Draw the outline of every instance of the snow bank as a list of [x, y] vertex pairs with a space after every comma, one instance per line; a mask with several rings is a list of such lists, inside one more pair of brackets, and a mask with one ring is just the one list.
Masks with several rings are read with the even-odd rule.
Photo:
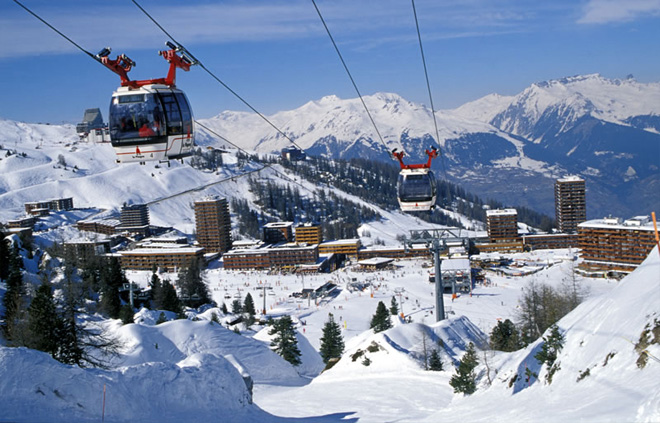
[[[648, 323], [652, 329], [656, 319], [660, 322], [660, 258], [656, 247], [640, 267], [624, 279], [610, 292], [586, 301], [557, 323], [565, 338], [564, 346], [557, 359], [560, 366], [550, 385], [544, 380], [548, 370], [539, 366], [534, 356], [539, 349], [542, 341], [538, 341], [522, 351], [504, 355], [501, 365], [491, 387], [486, 387], [483, 377], [478, 391], [470, 397], [456, 396], [448, 408], [430, 417], [427, 421], [441, 421], [458, 414], [468, 421], [510, 421], [515, 414], [517, 421], [642, 421], [653, 422], [660, 421], [660, 392], [657, 387], [660, 376], [660, 344], [652, 344], [646, 349], [651, 356], [643, 370], [636, 365], [639, 355], [634, 346]], [[527, 382], [524, 373], [526, 367], [538, 372], [538, 379], [533, 377]], [[498, 406], [506, 402], [506, 411]], [[517, 373], [518, 381], [510, 383]], [[483, 413], [487, 408], [493, 413]]]
[[219, 357], [230, 355], [235, 357], [256, 383], [271, 383], [275, 382], [301, 384], [300, 376], [292, 366], [275, 353], [265, 344], [249, 337], [240, 335], [217, 324], [205, 321], [175, 320], [155, 326], [148, 326], [132, 324], [121, 326], [117, 333], [125, 344], [126, 349], [122, 355], [120, 365], [131, 366], [156, 361], [174, 363], [184, 358], [197, 354], [212, 354]]
[[216, 419], [221, 415], [228, 421], [257, 421], [268, 416], [251, 404], [250, 395], [241, 376], [227, 360], [210, 354], [196, 354], [177, 363], [154, 362], [107, 371], [66, 366], [54, 360], [47, 354], [22, 348], [0, 348], [0, 366], [3, 382], [0, 386], [0, 421], [44, 421], [81, 422], [101, 420], [103, 412], [103, 391], [105, 386], [105, 422], [139, 421], [146, 422], [165, 422], [198, 421]]

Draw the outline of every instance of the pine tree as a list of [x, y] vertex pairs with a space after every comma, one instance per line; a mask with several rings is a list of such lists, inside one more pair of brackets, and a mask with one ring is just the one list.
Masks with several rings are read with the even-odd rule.
[[442, 371], [443, 369], [443, 364], [438, 351], [434, 348], [431, 352], [429, 362], [429, 370], [434, 371]]
[[332, 313], [329, 313], [328, 321], [325, 324], [322, 331], [323, 335], [321, 339], [320, 354], [326, 364], [332, 358], [341, 358], [344, 351], [344, 342], [340, 327], [335, 321]]
[[191, 307], [197, 307], [210, 302], [210, 297], [207, 285], [204, 281], [201, 272], [198, 260], [192, 260], [188, 268], [183, 269], [178, 276], [177, 285], [180, 287], [181, 297], [184, 303]]
[[392, 324], [390, 320], [390, 314], [385, 305], [382, 301], [379, 301], [376, 312], [373, 316], [370, 324], [370, 328], [374, 329], [374, 332], [377, 333], [388, 329], [392, 327]]
[[547, 382], [551, 384], [554, 373], [559, 370], [559, 366], [556, 362], [559, 352], [563, 349], [564, 339], [557, 325], [553, 324], [550, 328], [550, 333], [547, 337], [543, 337], [544, 343], [543, 343], [540, 351], [534, 356], [541, 365], [546, 364], [548, 371], [546, 378]]
[[168, 280], [163, 280], [156, 292], [156, 293], [153, 299], [155, 309], [160, 310], [164, 310], [171, 311], [176, 313], [180, 313], [182, 308], [181, 303], [177, 296], [175, 288], [171, 284]]
[[231, 309], [233, 314], [240, 314], [242, 311], [242, 306], [240, 300], [237, 299], [232, 301]]
[[223, 302], [222, 307], [221, 305], [221, 310], [224, 315], [228, 314], [228, 311], [226, 303]]
[[6, 291], [3, 297], [3, 302], [4, 310], [2, 330], [6, 340], [12, 341], [20, 335], [18, 329], [25, 311], [25, 289], [23, 281], [22, 268], [22, 260], [18, 252], [18, 248], [14, 247], [10, 252], [9, 257], [8, 274], [6, 282]]
[[515, 325], [515, 324], [508, 319], [503, 322], [498, 320], [498, 324], [492, 329], [490, 336], [490, 347], [495, 350], [509, 352], [516, 351], [522, 347], [522, 343], [520, 334]]
[[121, 307], [120, 312], [119, 318], [121, 319], [123, 324], [127, 324], [134, 323], [134, 311], [130, 304], [126, 304]]
[[100, 308], [102, 312], [106, 314], [111, 318], [115, 319], [119, 317], [121, 306], [121, 301], [119, 295], [119, 290], [124, 283], [129, 283], [117, 258], [112, 257], [101, 270], [101, 297]]
[[59, 361], [65, 364], [76, 364], [82, 366], [85, 353], [82, 346], [81, 335], [81, 329], [76, 319], [76, 315], [79, 304], [79, 296], [71, 279], [71, 270], [65, 267], [65, 285], [63, 291], [62, 318], [62, 323], [59, 333], [59, 347], [55, 358]]
[[391, 315], [398, 315], [399, 311], [398, 309], [398, 305], [395, 297], [393, 296], [391, 301], [390, 312]]
[[41, 286], [37, 289], [35, 296], [28, 308], [28, 320], [27, 327], [29, 332], [26, 343], [28, 348], [36, 349], [51, 354], [54, 358], [57, 353], [60, 340], [59, 336], [63, 323], [57, 311], [50, 284], [48, 281], [44, 281]]
[[243, 307], [243, 311], [247, 313], [252, 317], [256, 315], [256, 312], [254, 302], [252, 297], [250, 293], [247, 293], [247, 294], [245, 298]]
[[452, 376], [449, 383], [454, 389], [455, 394], [460, 392], [469, 395], [476, 391], [476, 377], [474, 370], [478, 364], [478, 358], [475, 349], [474, 344], [470, 342], [465, 353], [461, 359], [459, 365], [456, 369], [456, 374]]
[[292, 320], [290, 316], [286, 315], [274, 321], [268, 335], [275, 335], [270, 345], [272, 346], [277, 353], [294, 366], [297, 366], [301, 364], [300, 358], [301, 354], [297, 344], [298, 344]]
[[61, 316], [62, 322], [58, 335], [59, 341], [58, 350], [54, 358], [59, 361], [66, 364], [73, 364], [83, 367], [89, 366], [103, 368], [108, 368], [109, 359], [117, 355], [119, 346], [118, 341], [110, 336], [100, 327], [94, 327], [88, 323], [86, 325], [79, 323], [77, 317], [81, 310], [83, 300], [82, 285], [73, 282], [73, 272], [68, 265], [64, 271], [65, 276], [62, 292]]
[[162, 287], [162, 283], [158, 275], [153, 271], [149, 285], [151, 289], [150, 293], [151, 295], [151, 308], [158, 309], [156, 303], [156, 299], [159, 295], [159, 291], [160, 291]]
[[6, 234], [0, 230], [0, 280], [6, 280], [9, 274], [9, 267], [11, 250], [9, 241], [6, 238]]

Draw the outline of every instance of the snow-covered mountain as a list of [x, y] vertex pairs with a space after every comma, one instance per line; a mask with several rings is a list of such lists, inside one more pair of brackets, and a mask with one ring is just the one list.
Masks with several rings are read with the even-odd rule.
[[[378, 93], [364, 98], [383, 139], [383, 144], [358, 99], [341, 99], [331, 96], [310, 102], [297, 109], [276, 113], [268, 118], [309, 154], [322, 154], [337, 158], [359, 157], [389, 160], [388, 150], [402, 147], [414, 160], [423, 160], [423, 150], [431, 144], [442, 146], [444, 158], [435, 164], [443, 176], [484, 197], [495, 197], [510, 205], [524, 205], [552, 215], [554, 210], [553, 187], [554, 179], [576, 173], [588, 181], [588, 217], [599, 217], [608, 214], [627, 216], [645, 214], [660, 207], [660, 199], [653, 193], [660, 180], [660, 83], [642, 84], [633, 79], [611, 80], [598, 75], [586, 75], [536, 83], [515, 96], [490, 95], [452, 110], [437, 112], [439, 135], [437, 141], [430, 109], [412, 103], [395, 94]], [[203, 123], [245, 147], [260, 152], [273, 152], [290, 145], [290, 141], [253, 113], [224, 112]]]
[[[656, 194], [660, 183], [660, 83], [641, 84], [633, 79], [611, 80], [598, 75], [587, 75], [537, 83], [515, 96], [490, 95], [452, 110], [436, 112], [439, 133], [436, 138], [431, 112], [427, 107], [408, 101], [396, 94], [380, 93], [363, 97], [381, 134], [379, 138], [359, 99], [341, 99], [333, 95], [309, 102], [297, 109], [275, 113], [267, 118], [310, 154], [349, 159], [355, 157], [390, 161], [389, 151], [395, 148], [404, 149], [410, 162], [425, 160], [423, 150], [430, 145], [441, 145], [443, 156], [433, 164], [438, 175], [462, 186], [483, 198], [494, 198], [509, 206], [523, 206], [554, 215], [554, 179], [571, 174], [579, 175], [587, 180], [587, 214], [590, 219], [612, 214], [625, 218], [660, 209], [660, 197]], [[291, 145], [290, 141], [254, 113], [226, 111], [201, 123], [245, 149], [262, 153], [276, 152]], [[39, 145], [45, 139], [61, 141], [62, 147], [76, 139], [73, 127], [66, 126], [26, 124], [0, 120], [0, 142], [7, 150], [27, 141]], [[42, 176], [65, 192], [75, 193], [61, 170], [51, 168], [47, 173], [25, 176], [25, 161], [43, 160], [43, 168], [52, 167], [56, 154], [46, 161], [43, 150], [28, 159], [0, 164], [0, 171], [13, 173], [2, 177], [0, 188], [4, 192], [25, 188], [19, 195], [27, 200], [30, 182]], [[100, 152], [76, 153], [84, 157], [82, 162], [69, 161], [91, 175], [93, 167], [109, 174], [122, 173], [112, 167], [112, 154], [107, 145], [99, 145], [103, 158], [94, 157]], [[202, 146], [223, 146], [223, 141], [199, 127], [197, 141]], [[139, 187], [127, 181], [126, 188], [136, 191], [138, 196], [151, 189], [148, 184]], [[80, 191], [81, 196], [89, 196], [93, 188]], [[66, 173], [73, 179], [82, 175]]]
[[[454, 110], [457, 115], [491, 123], [503, 130], [522, 136], [529, 137], [534, 134], [534, 127], [547, 118], [548, 114], [557, 113], [563, 114], [565, 123], [564, 130], [568, 129], [576, 120], [586, 115], [590, 115], [597, 119], [617, 124], [630, 124], [632, 117], [658, 114], [660, 106], [660, 83], [639, 83], [630, 76], [626, 79], [609, 79], [597, 74], [576, 76], [535, 83], [515, 96], [505, 97], [493, 94], [465, 104]], [[651, 126], [638, 126], [656, 132], [660, 130]]]

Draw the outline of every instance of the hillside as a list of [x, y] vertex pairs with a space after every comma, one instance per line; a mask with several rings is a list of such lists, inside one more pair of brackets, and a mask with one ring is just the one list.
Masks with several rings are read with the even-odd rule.
[[[495, 199], [507, 207], [522, 206], [554, 216], [554, 180], [569, 174], [579, 175], [587, 181], [587, 214], [589, 219], [612, 215], [627, 218], [660, 209], [656, 192], [660, 184], [657, 158], [660, 154], [659, 83], [641, 84], [632, 79], [612, 80], [596, 75], [585, 75], [535, 83], [515, 96], [490, 95], [455, 109], [437, 112], [439, 140], [435, 140], [431, 111], [424, 106], [410, 102], [396, 94], [378, 93], [364, 98], [384, 139], [382, 144], [358, 99], [341, 99], [333, 95], [309, 102], [296, 109], [276, 113], [267, 117], [309, 154], [342, 159], [361, 158], [390, 162], [389, 152], [394, 148], [405, 149], [410, 162], [422, 160], [424, 149], [431, 145], [440, 145], [444, 156], [433, 164], [438, 176], [456, 184], [486, 200]], [[0, 194], [22, 188], [21, 198], [29, 197], [35, 183], [50, 183], [55, 192], [74, 192], [88, 202], [90, 188], [76, 192], [69, 179], [104, 172], [122, 182], [125, 176], [113, 162], [112, 153], [106, 145], [93, 153], [83, 146], [70, 144], [76, 139], [72, 126], [26, 124], [0, 120], [0, 155], [5, 156], [8, 150], [35, 150], [26, 161], [8, 157], [11, 163], [0, 163]], [[276, 153], [291, 143], [255, 114], [227, 111], [200, 122], [245, 149], [259, 153]], [[144, 193], [156, 185], [156, 192], [166, 195], [159, 185], [172, 188], [171, 176], [160, 178], [161, 171], [147, 168], [140, 170], [131, 196], [152, 200], [152, 196]], [[39, 176], [43, 182], [21, 173], [21, 169], [56, 167], [60, 153], [70, 168], [76, 166], [82, 171], [76, 175], [53, 169]], [[226, 148], [228, 144], [198, 127], [197, 142], [201, 147]], [[210, 179], [193, 175], [198, 187]], [[56, 142], [66, 151], [47, 150]], [[155, 184], [147, 182], [152, 173]]]
[[[587, 210], [589, 218], [598, 218], [610, 214], [626, 217], [642, 214], [660, 208], [657, 197], [652, 194], [659, 184], [657, 158], [660, 153], [660, 122], [658, 118], [660, 99], [660, 83], [642, 84], [633, 79], [613, 80], [596, 75], [584, 75], [535, 83], [515, 96], [490, 95], [455, 109], [436, 112], [439, 132], [437, 141], [430, 110], [424, 106], [412, 103], [395, 94], [379, 93], [363, 97], [383, 138], [381, 142], [358, 99], [341, 99], [331, 96], [310, 102], [296, 109], [277, 113], [267, 117], [309, 154], [348, 159], [358, 157], [389, 161], [388, 152], [394, 148], [404, 149], [414, 160], [422, 160], [424, 148], [431, 144], [440, 145], [444, 153], [444, 161], [434, 164], [443, 177], [484, 198], [497, 198], [506, 204], [526, 206], [547, 214], [553, 214], [553, 184], [555, 179], [570, 174], [579, 175], [587, 180], [589, 206]], [[241, 134], [236, 138], [243, 147], [263, 153], [275, 152], [291, 143], [256, 116], [248, 113], [226, 111], [203, 123], [223, 134]]]

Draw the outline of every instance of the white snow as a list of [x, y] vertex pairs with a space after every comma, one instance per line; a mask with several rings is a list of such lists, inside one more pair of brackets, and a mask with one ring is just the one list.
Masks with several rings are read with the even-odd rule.
[[[621, 282], [585, 278], [579, 282], [590, 290], [589, 299], [558, 323], [567, 340], [559, 358], [561, 369], [550, 386], [533, 358], [540, 342], [514, 353], [480, 352], [479, 390], [470, 397], [454, 394], [448, 382], [467, 342], [486, 347], [486, 336], [499, 319], [515, 319], [521, 289], [534, 280], [557, 286], [566, 282], [574, 263], [565, 249], [511, 255], [537, 272], [526, 276], [489, 273], [487, 283], [476, 287], [471, 295], [443, 296], [450, 319], [435, 323], [433, 285], [428, 282], [430, 262], [421, 259], [396, 261], [396, 269], [370, 273], [348, 268], [329, 274], [302, 276], [226, 271], [215, 261], [204, 274], [214, 301], [220, 304], [251, 293], [259, 310], [265, 306], [269, 318], [290, 314], [296, 324], [303, 363], [296, 369], [270, 350], [268, 328], [237, 326], [241, 335], [226, 327], [231, 319], [216, 308], [189, 313], [190, 320], [177, 320], [154, 326], [160, 312], [143, 310], [136, 314], [136, 324], [122, 325], [117, 321], [104, 321], [109, 331], [124, 342], [118, 358], [110, 363], [110, 370], [86, 369], [63, 365], [40, 352], [0, 346], [0, 421], [100, 421], [104, 386], [106, 393], [105, 421], [212, 421], [284, 422], [298, 416], [306, 421], [511, 421], [660, 421], [659, 361], [660, 344], [649, 346], [650, 359], [644, 369], [637, 368], [634, 345], [645, 325], [660, 317], [660, 256], [655, 248], [644, 264]], [[251, 163], [240, 169], [234, 155], [225, 155], [225, 165], [219, 173], [201, 172], [173, 161], [171, 167], [139, 164], [117, 165], [110, 145], [77, 143], [74, 128], [0, 121], [3, 136], [0, 165], [0, 221], [22, 217], [25, 202], [72, 196], [77, 210], [55, 214], [40, 221], [36, 236], [46, 243], [77, 236], [71, 225], [77, 218], [111, 217], [125, 201], [149, 203], [152, 224], [174, 227], [184, 234], [193, 234], [192, 202], [210, 194], [251, 199], [245, 177], [231, 178], [259, 167]], [[362, 243], [375, 246], [377, 238], [387, 246], [399, 245], [396, 236], [431, 226], [411, 216], [387, 212], [370, 205], [380, 212], [384, 219], [361, 226]], [[331, 312], [339, 323], [346, 343], [346, 353], [336, 366], [325, 372], [318, 352], [323, 325]], [[431, 115], [424, 109], [391, 94], [378, 94], [366, 99], [399, 114], [391, 125], [406, 125], [421, 134], [429, 131], [412, 114]], [[348, 113], [347, 121], [356, 123], [335, 130], [350, 133], [365, 125], [357, 104], [347, 112], [334, 110], [347, 100], [329, 96], [302, 107], [325, 118], [324, 125], [337, 125], [331, 113]], [[394, 296], [412, 323], [393, 318], [394, 328], [375, 335], [368, 327], [379, 300], [388, 306]], [[261, 122], [254, 119], [253, 133], [246, 132], [245, 145], [269, 151], [281, 147], [276, 138], [269, 138]], [[315, 302], [291, 297], [291, 293], [330, 282], [338, 283], [338, 295]], [[422, 357], [425, 341], [430, 349], [441, 338], [444, 372], [423, 371]], [[447, 135], [456, 136], [467, 124], [493, 131], [490, 125], [440, 112]], [[252, 118], [227, 112], [213, 124], [231, 133]], [[254, 173], [254, 177], [294, 183], [283, 168], [275, 166]], [[293, 126], [293, 111], [272, 116], [293, 134], [316, 130]], [[514, 374], [524, 372], [525, 366], [537, 367], [540, 379], [508, 385]], [[129, 279], [145, 287], [151, 272], [128, 271]], [[305, 181], [298, 181], [304, 196], [319, 188]], [[369, 286], [363, 291], [351, 292], [347, 285], [355, 280]], [[248, 375], [254, 382], [253, 404], [244, 376]], [[492, 384], [488, 387], [483, 358], [488, 359]], [[645, 105], [626, 105], [615, 109], [641, 111]], [[364, 356], [351, 360], [360, 349], [372, 362], [365, 367]], [[577, 377], [588, 368], [591, 374], [578, 382]], [[223, 325], [209, 322], [216, 312]], [[483, 226], [463, 219], [478, 231]], [[6, 155], [8, 148], [20, 154]], [[7, 288], [0, 283], [0, 296]]]

